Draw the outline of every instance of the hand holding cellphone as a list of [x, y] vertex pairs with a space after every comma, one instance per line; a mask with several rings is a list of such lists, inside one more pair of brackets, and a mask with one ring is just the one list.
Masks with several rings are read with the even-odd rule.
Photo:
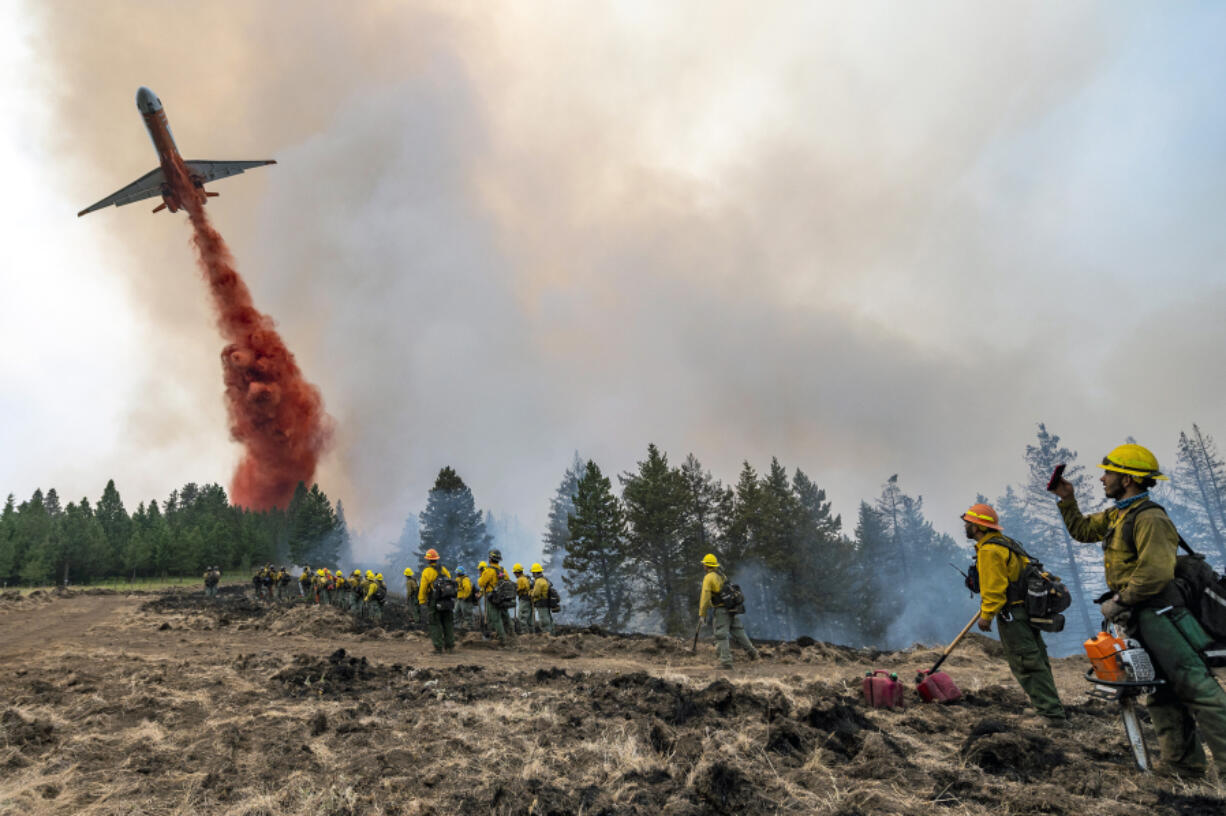
[[1063, 480], [1063, 474], [1066, 468], [1066, 463], [1060, 463], [1055, 468], [1045, 490], [1050, 492], [1055, 490], [1056, 486]]

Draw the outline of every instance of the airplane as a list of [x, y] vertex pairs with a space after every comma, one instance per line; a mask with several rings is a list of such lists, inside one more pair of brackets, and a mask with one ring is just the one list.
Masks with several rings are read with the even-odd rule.
[[166, 208], [173, 214], [184, 206], [169, 181], [178, 171], [179, 166], [186, 167], [191, 182], [198, 191], [202, 202], [219, 194], [205, 191], [203, 185], [222, 178], [243, 173], [246, 169], [275, 164], [275, 160], [237, 160], [233, 161], [183, 160], [179, 154], [161, 102], [154, 92], [144, 85], [137, 90], [136, 102], [159, 158], [160, 166], [123, 188], [79, 212], [77, 217], [111, 206], [121, 206], [160, 195], [164, 201], [153, 210], [154, 214]]

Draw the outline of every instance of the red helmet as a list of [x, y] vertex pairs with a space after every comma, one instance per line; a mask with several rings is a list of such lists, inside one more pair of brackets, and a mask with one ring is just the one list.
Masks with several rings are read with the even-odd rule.
[[1002, 530], [999, 520], [999, 516], [993, 508], [986, 504], [978, 503], [969, 508], [961, 517], [964, 521], [993, 530], [1000, 531]]
[[432, 548], [426, 551], [425, 557], [427, 561], [439, 561], [439, 555], [435, 549]]

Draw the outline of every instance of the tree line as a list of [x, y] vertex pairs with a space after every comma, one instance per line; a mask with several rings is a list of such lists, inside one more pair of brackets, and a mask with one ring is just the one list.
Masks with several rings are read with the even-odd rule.
[[[733, 484], [723, 484], [691, 453], [677, 466], [653, 443], [635, 467], [612, 478], [576, 454], [549, 500], [548, 522], [540, 543], [542, 564], [567, 592], [566, 618], [617, 628], [651, 629], [680, 633], [693, 626], [703, 572], [699, 561], [713, 551], [747, 595], [747, 626], [755, 636], [788, 639], [803, 635], [849, 643], [892, 647], [947, 639], [976, 608], [950, 564], [964, 567], [971, 554], [970, 544], [938, 532], [924, 514], [923, 497], [905, 492], [898, 474], [884, 479], [879, 496], [860, 502], [849, 530], [822, 490], [801, 468], [788, 469], [774, 457], [761, 473], [746, 460]], [[10, 494], [0, 517], [0, 579], [7, 583], [79, 583], [100, 578], [194, 574], [210, 563], [236, 570], [264, 562], [335, 565], [352, 563], [350, 539], [341, 502], [334, 506], [317, 485], [300, 484], [288, 508], [257, 512], [230, 506], [222, 486], [188, 484], [163, 501], [148, 501], [128, 515], [112, 480], [94, 505], [84, 498], [63, 508], [54, 489], [17, 504]], [[1034, 442], [1025, 448], [1017, 477], [994, 500], [983, 494], [966, 499], [993, 503], [1007, 532], [1067, 582], [1075, 597], [1065, 633], [1052, 638], [1055, 652], [1073, 652], [1098, 624], [1092, 599], [1104, 589], [1100, 552], [1070, 540], [1045, 482], [1056, 464], [1063, 462], [1085, 512], [1105, 506], [1094, 471], [1077, 462], [1079, 456], [1040, 422]], [[427, 549], [437, 549], [449, 565], [476, 565], [512, 526], [478, 509], [472, 490], [452, 467], [442, 467], [422, 510], [407, 517], [400, 539], [387, 549], [387, 569], [420, 564]], [[1176, 458], [1152, 497], [1167, 508], [1184, 538], [1216, 562], [1226, 561], [1226, 466], [1212, 438], [1195, 425], [1178, 439]], [[509, 561], [527, 557], [530, 551], [520, 535], [506, 554]]]
[[63, 505], [56, 489], [36, 489], [30, 498], [18, 504], [10, 493], [0, 514], [0, 584], [9, 585], [78, 584], [110, 578], [131, 579], [199, 574], [208, 565], [244, 570], [266, 562], [335, 564], [351, 547], [342, 503], [333, 504], [317, 485], [299, 484], [287, 508], [258, 512], [230, 505], [225, 489], [217, 484], [187, 484], [163, 501], [142, 502], [129, 514], [113, 480], [109, 480], [94, 505], [86, 498]]

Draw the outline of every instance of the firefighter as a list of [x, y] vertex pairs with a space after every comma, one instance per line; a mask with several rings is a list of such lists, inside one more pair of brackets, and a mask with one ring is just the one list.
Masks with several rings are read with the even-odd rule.
[[278, 568], [277, 583], [277, 597], [279, 601], [286, 600], [290, 598], [289, 586], [292, 580], [290, 573], [283, 565]]
[[535, 608], [536, 618], [536, 630], [553, 636], [554, 628], [552, 613], [552, 603], [549, 596], [551, 584], [544, 575], [543, 567], [538, 563], [534, 563], [530, 569], [534, 577], [534, 581], [530, 596], [531, 605]]
[[994, 619], [998, 621], [999, 638], [1012, 673], [1038, 713], [1054, 726], [1066, 723], [1066, 714], [1058, 695], [1050, 663], [1041, 632], [1031, 624], [1024, 605], [1025, 589], [1020, 583], [1021, 573], [1029, 561], [1008, 546], [996, 511], [987, 504], [974, 504], [962, 516], [966, 538], [975, 542], [976, 564], [981, 599], [978, 629], [989, 633]]
[[366, 606], [372, 619], [378, 623], [382, 623], [383, 613], [383, 608], [386, 597], [386, 589], [383, 573], [377, 573], [369, 584], [364, 598]]
[[1145, 701], [1158, 738], [1164, 772], [1190, 778], [1204, 778], [1208, 765], [1201, 741], [1210, 746], [1221, 782], [1226, 780], [1226, 695], [1199, 652], [1211, 641], [1185, 604], [1173, 580], [1180, 535], [1163, 508], [1150, 500], [1149, 489], [1166, 480], [1153, 453], [1138, 444], [1124, 444], [1113, 449], [1098, 465], [1104, 472], [1100, 479], [1106, 497], [1114, 502], [1112, 508], [1085, 516], [1079, 510], [1073, 485], [1062, 477], [1049, 488], [1059, 499], [1058, 506], [1071, 538], [1081, 542], [1102, 542], [1106, 583], [1109, 593], [1102, 598], [1102, 617], [1124, 627], [1128, 635], [1141, 643], [1166, 681]]
[[309, 600], [312, 593], [312, 588], [313, 580], [310, 565], [308, 564], [303, 566], [303, 570], [299, 578], [300, 595], [305, 600]]
[[699, 626], [705, 621], [708, 610], [712, 611], [714, 636], [721, 668], [729, 669], [733, 667], [730, 640], [734, 641], [748, 652], [751, 661], [758, 659], [759, 653], [745, 633], [744, 626], [737, 611], [726, 608], [721, 594], [727, 580], [715, 556], [709, 553], [701, 560], [706, 572], [701, 588], [699, 616]]
[[411, 568], [406, 567], [404, 571], [406, 591], [406, 601], [407, 615], [410, 621], [415, 624], [420, 622], [420, 607], [417, 601], [417, 593], [419, 586], [417, 581]]
[[516, 625], [519, 633], [530, 633], [534, 631], [533, 620], [533, 609], [531, 596], [532, 590], [532, 583], [524, 574], [522, 565], [516, 562], [513, 566], [513, 572], [516, 582], [517, 605]]
[[492, 627], [501, 645], [507, 646], [514, 636], [513, 625], [508, 607], [498, 607], [491, 602], [491, 594], [507, 573], [500, 565], [501, 553], [497, 548], [489, 552], [489, 563], [479, 577], [478, 586], [485, 600], [486, 620]]
[[450, 579], [450, 575], [446, 568], [440, 565], [438, 552], [431, 548], [426, 553], [427, 566], [423, 568], [418, 593], [418, 602], [425, 611], [425, 615], [432, 642], [437, 653], [454, 651], [455, 645], [453, 608], [438, 608], [445, 605], [436, 597], [432, 597], [433, 586], [440, 576]]
[[348, 587], [350, 594], [350, 601], [349, 606], [350, 610], [355, 616], [359, 613], [361, 604], [361, 591], [362, 575], [361, 570], [355, 568], [351, 573], [348, 579]]
[[479, 628], [479, 609], [473, 599], [474, 586], [471, 580], [467, 575], [464, 566], [457, 566], [455, 573], [457, 588], [457, 594], [455, 614], [455, 622], [458, 628], [468, 628], [471, 624], [472, 628]]
[[217, 587], [220, 577], [220, 573], [213, 565], [206, 568], [203, 576], [204, 582], [205, 598], [215, 598], [217, 595]]

